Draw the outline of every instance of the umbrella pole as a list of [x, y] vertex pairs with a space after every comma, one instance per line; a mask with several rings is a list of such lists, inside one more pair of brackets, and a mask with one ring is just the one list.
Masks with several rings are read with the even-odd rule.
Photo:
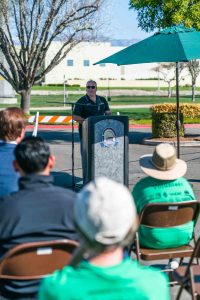
[[180, 120], [179, 103], [179, 62], [176, 62], [176, 122], [177, 138], [177, 157], [180, 158], [180, 129], [181, 123], [180, 125]]

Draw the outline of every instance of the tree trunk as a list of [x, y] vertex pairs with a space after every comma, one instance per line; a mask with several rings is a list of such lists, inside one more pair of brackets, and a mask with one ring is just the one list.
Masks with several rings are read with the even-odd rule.
[[30, 110], [30, 98], [31, 90], [25, 90], [21, 91], [21, 103], [20, 107], [23, 109], [24, 113], [29, 114]]
[[195, 102], [195, 84], [192, 84], [192, 102]]
[[168, 84], [168, 98], [171, 98], [172, 93], [171, 90], [171, 85], [169, 81]]

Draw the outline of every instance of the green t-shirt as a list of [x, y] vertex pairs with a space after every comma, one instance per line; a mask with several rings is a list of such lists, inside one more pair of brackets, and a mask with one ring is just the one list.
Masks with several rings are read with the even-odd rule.
[[[175, 180], [168, 181], [155, 179], [150, 177], [147, 177], [140, 180], [134, 187], [132, 193], [136, 206], [138, 214], [140, 213], [144, 206], [149, 203], [158, 202], [174, 202], [187, 201], [196, 199], [191, 186], [187, 180], [182, 177]], [[140, 245], [148, 247], [158, 249], [181, 246], [187, 244], [191, 239], [193, 234], [194, 226], [193, 222], [189, 222], [185, 224], [180, 226], [165, 228], [151, 228], [143, 225], [139, 227], [139, 231]]]
[[74, 268], [67, 266], [62, 271], [57, 271], [51, 276], [43, 280], [39, 292], [39, 300], [118, 300], [166, 300], [170, 300], [167, 277], [158, 270], [148, 267], [142, 267], [138, 265], [138, 263], [129, 259], [125, 259], [120, 264], [110, 267], [97, 267], [85, 261], [80, 263], [78, 267]]

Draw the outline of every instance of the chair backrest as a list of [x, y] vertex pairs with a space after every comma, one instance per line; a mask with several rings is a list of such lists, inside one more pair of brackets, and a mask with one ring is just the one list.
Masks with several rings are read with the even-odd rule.
[[62, 268], [68, 264], [74, 250], [77, 248], [78, 244], [77, 242], [70, 240], [62, 239], [64, 240], [45, 241], [25, 243], [14, 247], [8, 251], [0, 262], [0, 279], [24, 280], [37, 279], [42, 278], [56, 270]]
[[193, 220], [196, 222], [199, 212], [200, 206], [200, 202], [197, 200], [191, 200], [193, 201], [188, 201], [172, 203], [160, 203], [156, 202], [156, 203], [147, 204], [143, 209], [140, 215], [140, 224], [147, 226], [156, 227], [167, 227], [178, 226], [186, 223]]

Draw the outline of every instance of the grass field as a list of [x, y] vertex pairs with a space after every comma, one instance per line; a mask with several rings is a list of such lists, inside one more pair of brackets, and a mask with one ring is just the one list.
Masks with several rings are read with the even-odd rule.
[[[113, 114], [117, 114], [119, 111], [121, 115], [125, 115], [129, 117], [131, 123], [135, 123], [146, 124], [151, 123], [151, 114], [149, 108], [112, 108], [112, 105], [129, 105], [134, 104], [132, 105], [167, 103], [176, 103], [175, 97], [170, 98], [158, 96], [113, 96], [109, 104]], [[46, 96], [38, 95], [31, 95], [31, 108], [38, 107], [63, 107], [63, 95], [44, 95]], [[39, 110], [40, 115], [71, 115], [71, 110], [50, 110], [52, 111], [44, 110]], [[78, 95], [70, 94], [66, 102], [76, 102], [76, 100], [82, 96], [83, 92]], [[181, 96], [180, 99], [180, 103], [192, 103], [190, 96]], [[185, 123], [200, 123], [200, 118], [195, 119], [185, 119]], [[196, 103], [200, 103], [200, 96], [196, 96]], [[36, 110], [32, 110], [30, 114], [33, 115], [36, 113]], [[20, 98], [18, 95], [18, 102], [17, 106], [20, 106]], [[0, 107], [6, 107], [2, 103]], [[12, 105], [5, 105], [7, 106], [14, 106]]]
[[[176, 103], [176, 99], [175, 97], [167, 98], [169, 97], [153, 96], [113, 96], [110, 102], [109, 103], [110, 106], [115, 105], [129, 105], [133, 104], [136, 105], [140, 104], [172, 103]], [[31, 107], [50, 107], [48, 106], [55, 107], [59, 107], [63, 106], [63, 95], [43, 95], [45, 96], [39, 95], [32, 95], [31, 98]], [[83, 95], [81, 94], [77, 95], [71, 94], [69, 94], [69, 96], [67, 100], [67, 102], [75, 102]], [[180, 97], [180, 103], [192, 103], [191, 97], [189, 96], [184, 96]], [[196, 96], [196, 103], [200, 103], [200, 96]], [[18, 106], [20, 102], [20, 97], [18, 97]]]

